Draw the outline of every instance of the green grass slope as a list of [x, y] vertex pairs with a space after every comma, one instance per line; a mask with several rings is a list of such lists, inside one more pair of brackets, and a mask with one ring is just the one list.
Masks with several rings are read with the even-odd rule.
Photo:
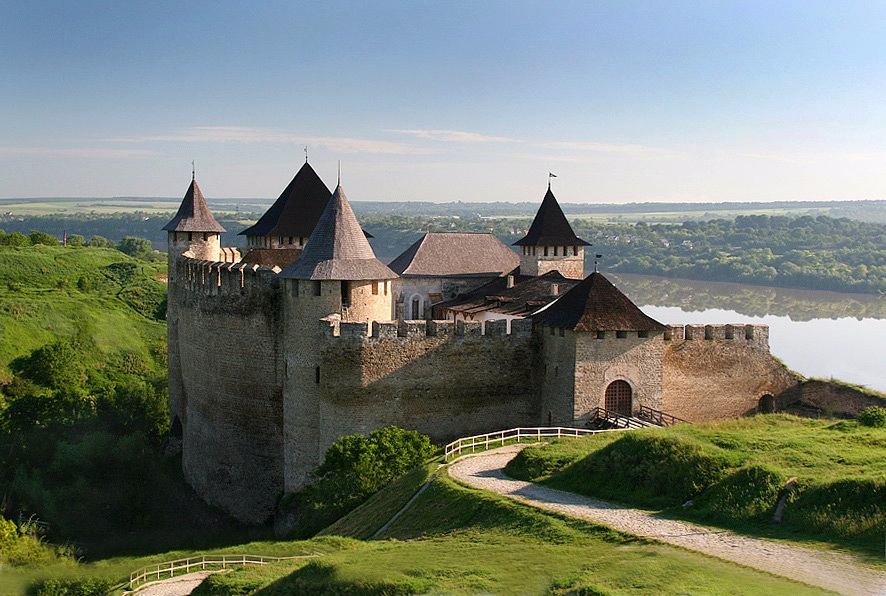
[[[828, 422], [781, 415], [771, 415], [727, 421], [603, 435], [527, 448], [510, 463], [505, 471], [513, 477], [634, 506], [665, 511], [665, 513], [750, 534], [799, 541], [817, 542], [848, 549], [862, 555], [882, 556], [883, 529], [886, 525], [886, 429], [865, 427], [853, 421]], [[796, 476], [796, 486], [788, 495], [782, 524], [771, 521], [785, 482]], [[681, 506], [691, 500], [691, 506]]]
[[[333, 551], [311, 561], [248, 569], [212, 576], [194, 592], [195, 596], [230, 594], [420, 594], [424, 593], [483, 594], [736, 594], [740, 593], [801, 594], [822, 593], [812, 588], [684, 550], [630, 537], [586, 522], [557, 516], [486, 492], [459, 485], [444, 472], [438, 474], [429, 487], [387, 531], [384, 540], [366, 542], [341, 538]], [[431, 470], [422, 468], [412, 478], [395, 484], [328, 530], [366, 535], [376, 531], [409, 495], [406, 486], [418, 488]], [[332, 536], [315, 540], [330, 541]]]
[[35, 246], [31, 247], [0, 246], [0, 382], [10, 379], [9, 362], [61, 337], [90, 340], [105, 356], [125, 357], [128, 353], [145, 362], [157, 360], [158, 352], [165, 352], [165, 284], [154, 277], [165, 273], [165, 263], [149, 263], [134, 259], [116, 250], [104, 248]]

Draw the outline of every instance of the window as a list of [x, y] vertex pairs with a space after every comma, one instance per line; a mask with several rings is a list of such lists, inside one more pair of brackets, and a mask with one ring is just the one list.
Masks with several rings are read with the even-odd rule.
[[321, 377], [321, 373], [320, 368], [318, 365], [315, 369], [315, 382], [316, 384], [320, 384]]
[[322, 289], [321, 285], [321, 281], [317, 280], [313, 282], [314, 288], [314, 296], [318, 296], [318, 297], [322, 295], [321, 289]]
[[638, 338], [648, 338], [649, 336], [649, 331], [647, 330], [641, 330], [639, 331], [638, 332]]
[[543, 252], [543, 256], [548, 256], [548, 247], [544, 247]]
[[341, 303], [342, 307], [349, 307], [351, 302], [350, 286], [348, 281], [342, 279], [341, 284]]
[[561, 337], [565, 337], [565, 332], [564, 328], [560, 328], [559, 331], [559, 336]]
[[599, 330], [598, 329], [595, 333], [595, 338], [598, 339], [605, 339], [605, 331]]
[[617, 332], [616, 330], [616, 338], [621, 339], [627, 338], [627, 331], [622, 330], [618, 330]]
[[414, 295], [411, 301], [411, 320], [419, 320], [423, 318], [422, 307], [422, 301], [420, 295]]
[[378, 295], [379, 293], [379, 283], [381, 283], [377, 281], [373, 281], [372, 284], [372, 294], [374, 295]]

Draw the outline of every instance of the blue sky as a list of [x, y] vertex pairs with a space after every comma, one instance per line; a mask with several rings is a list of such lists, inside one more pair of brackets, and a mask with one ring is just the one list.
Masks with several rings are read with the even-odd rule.
[[539, 201], [551, 171], [558, 175], [553, 188], [562, 202], [588, 202], [857, 199], [886, 197], [886, 2], [477, 2], [264, 2], [256, 6], [227, 1], [53, 2], [6, 0], [0, 4], [0, 197], [87, 196], [182, 196], [190, 179], [190, 160], [197, 160], [198, 181], [208, 197], [277, 197], [303, 162], [306, 144], [315, 170], [332, 186], [341, 159], [343, 185], [352, 200]]

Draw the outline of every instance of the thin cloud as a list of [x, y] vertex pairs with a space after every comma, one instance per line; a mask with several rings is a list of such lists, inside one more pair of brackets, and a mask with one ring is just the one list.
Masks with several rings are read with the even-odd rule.
[[471, 132], [452, 130], [414, 129], [394, 129], [387, 132], [392, 132], [411, 135], [421, 139], [445, 142], [474, 143], [518, 143], [523, 142], [518, 140], [504, 137], [489, 136]]
[[798, 156], [775, 154], [753, 153], [741, 153], [740, 156], [744, 157], [774, 161], [797, 164], [802, 163], [807, 160]]
[[662, 149], [638, 144], [620, 144], [593, 142], [551, 142], [541, 144], [540, 146], [548, 149], [572, 151], [591, 153], [621, 154], [634, 155], [676, 155], [671, 151]]
[[265, 143], [307, 145], [325, 148], [335, 152], [346, 153], [369, 153], [401, 155], [427, 153], [431, 151], [411, 145], [378, 140], [343, 137], [318, 137], [254, 127], [224, 126], [206, 126], [202, 127], [192, 127], [181, 133], [143, 136], [144, 137], [105, 139], [114, 142], [170, 142], [193, 143], [240, 143], [244, 144]]
[[0, 156], [44, 156], [82, 158], [115, 159], [152, 156], [156, 154], [152, 151], [139, 149], [93, 148], [85, 148], [81, 147], [69, 148], [43, 147], [0, 146]]

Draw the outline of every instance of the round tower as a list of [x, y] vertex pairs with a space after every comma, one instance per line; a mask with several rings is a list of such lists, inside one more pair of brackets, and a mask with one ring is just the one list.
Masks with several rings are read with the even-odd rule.
[[174, 274], [174, 264], [177, 257], [187, 253], [193, 258], [210, 261], [218, 261], [220, 253], [220, 233], [226, 231], [215, 219], [208, 207], [202, 192], [196, 182], [194, 174], [192, 180], [176, 215], [161, 229], [168, 231], [168, 253], [170, 282]]
[[178, 258], [184, 254], [201, 260], [218, 261], [220, 254], [220, 233], [226, 230], [214, 219], [192, 172], [192, 181], [175, 216], [161, 229], [168, 230], [167, 254], [168, 258], [168, 286], [167, 309], [168, 378], [171, 432], [172, 439], [181, 441], [187, 414], [187, 406], [182, 375], [179, 341], [179, 311], [184, 292], [178, 271]]
[[393, 296], [392, 281], [398, 276], [377, 259], [360, 227], [340, 184], [335, 190], [318, 222], [300, 258], [280, 273], [284, 291], [284, 323], [283, 348], [285, 356], [284, 405], [284, 463], [285, 491], [297, 491], [311, 481], [312, 471], [320, 464], [324, 451], [337, 437], [328, 435], [326, 420], [331, 416], [340, 416], [341, 412], [333, 412], [323, 400], [324, 367], [332, 365], [324, 358], [324, 350], [328, 343], [340, 338], [330, 338], [336, 321], [367, 322], [370, 329], [373, 321], [392, 320]]
[[520, 247], [520, 271], [521, 275], [539, 276], [554, 270], [558, 271], [565, 277], [579, 280], [584, 278], [584, 247], [591, 245], [576, 236], [552, 192], [549, 182], [547, 192], [526, 236], [513, 244]]

